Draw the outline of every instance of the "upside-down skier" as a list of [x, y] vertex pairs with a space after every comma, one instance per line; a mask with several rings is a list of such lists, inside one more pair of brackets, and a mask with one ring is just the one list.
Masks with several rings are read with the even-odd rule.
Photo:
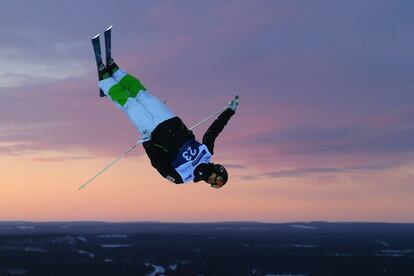
[[102, 97], [106, 96], [125, 112], [144, 140], [143, 146], [153, 166], [163, 177], [176, 184], [192, 181], [197, 182], [203, 180], [215, 188], [220, 188], [228, 181], [228, 174], [223, 165], [211, 163], [211, 158], [214, 153], [214, 142], [232, 116], [234, 115], [239, 103], [237, 97], [229, 103], [228, 108], [222, 112], [205, 133], [201, 143], [195, 140], [195, 135], [186, 126], [164, 103], [148, 92], [145, 86], [136, 78], [117, 66], [113, 59], [109, 57], [106, 66], [102, 63], [98, 65], [99, 83]]

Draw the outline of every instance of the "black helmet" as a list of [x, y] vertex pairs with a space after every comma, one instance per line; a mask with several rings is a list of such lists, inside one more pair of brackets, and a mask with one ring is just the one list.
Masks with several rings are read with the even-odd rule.
[[[202, 180], [208, 183], [213, 187], [215, 188], [219, 188], [223, 186], [227, 182], [228, 178], [228, 174], [226, 170], [223, 165], [211, 163], [206, 163], [208, 164], [202, 164], [198, 165], [195, 171], [195, 175], [194, 182], [197, 182]], [[217, 181], [223, 183], [219, 186], [216, 185]], [[214, 177], [213, 179], [213, 175], [215, 175]]]
[[[224, 166], [220, 164], [213, 164], [213, 169], [214, 167], [213, 173], [217, 174], [216, 175], [215, 180], [214, 178], [214, 183], [218, 183], [216, 182], [219, 181], [223, 183], [220, 187], [224, 186], [228, 180], [228, 174]], [[214, 184], [212, 184], [212, 187], [214, 187]]]

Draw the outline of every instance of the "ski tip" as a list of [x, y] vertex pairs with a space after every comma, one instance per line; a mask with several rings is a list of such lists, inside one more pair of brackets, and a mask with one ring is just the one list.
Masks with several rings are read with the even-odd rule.
[[111, 30], [113, 27], [113, 25], [111, 25], [105, 30], [107, 31]]
[[101, 35], [99, 33], [93, 37], [92, 40], [93, 40], [99, 37]]

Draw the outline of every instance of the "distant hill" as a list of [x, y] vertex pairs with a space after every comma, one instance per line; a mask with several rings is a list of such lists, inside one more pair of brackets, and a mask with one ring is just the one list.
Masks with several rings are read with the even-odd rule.
[[38, 234], [61, 233], [95, 233], [99, 234], [112, 233], [128, 234], [135, 233], [205, 233], [219, 232], [221, 233], [248, 232], [289, 233], [300, 233], [304, 232], [323, 233], [414, 233], [414, 223], [388, 223], [342, 222], [338, 223], [326, 222], [303, 222], [281, 223], [241, 222], [194, 223], [174, 223], [152, 222], [99, 222], [95, 221], [71, 222], [37, 222], [15, 221], [5, 221], [0, 223], [0, 234], [36, 233]]

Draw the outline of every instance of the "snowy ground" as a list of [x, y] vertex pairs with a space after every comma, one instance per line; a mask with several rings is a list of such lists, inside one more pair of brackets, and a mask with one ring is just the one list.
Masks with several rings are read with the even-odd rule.
[[414, 229], [411, 225], [369, 224], [331, 224], [317, 223], [269, 224], [239, 223], [217, 224], [127, 224], [123, 225], [98, 223], [74, 224], [66, 223], [49, 225], [24, 223], [0, 223], [0, 275], [78, 275], [82, 274], [117, 275], [258, 275], [294, 276], [315, 275], [407, 275], [407, 271], [414, 271]]

